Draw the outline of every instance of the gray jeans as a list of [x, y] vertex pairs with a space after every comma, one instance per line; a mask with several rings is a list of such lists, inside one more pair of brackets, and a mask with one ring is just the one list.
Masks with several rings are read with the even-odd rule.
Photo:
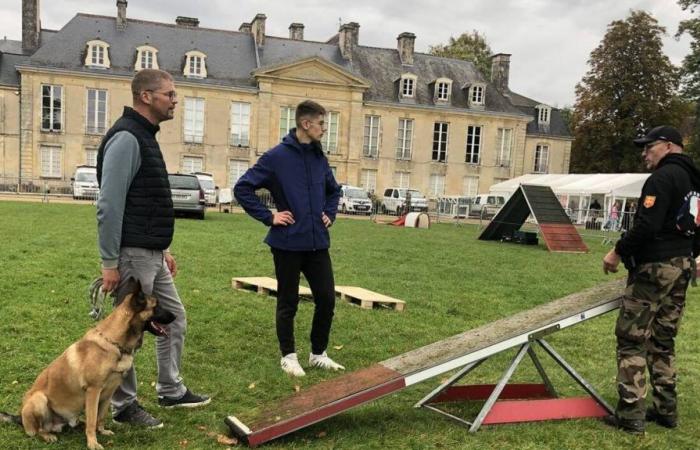
[[[140, 281], [144, 293], [154, 295], [158, 300], [161, 306], [176, 315], [176, 319], [168, 326], [168, 337], [156, 337], [156, 349], [158, 372], [158, 380], [156, 386], [156, 390], [159, 396], [180, 397], [185, 394], [186, 388], [179, 374], [181, 358], [187, 326], [185, 309], [179, 297], [170, 272], [165, 262], [163, 251], [131, 247], [123, 247], [120, 251], [119, 261], [118, 265], [120, 274], [120, 286], [132, 277]], [[126, 374], [124, 380], [112, 397], [113, 414], [116, 415], [136, 400], [137, 382], [134, 366]]]

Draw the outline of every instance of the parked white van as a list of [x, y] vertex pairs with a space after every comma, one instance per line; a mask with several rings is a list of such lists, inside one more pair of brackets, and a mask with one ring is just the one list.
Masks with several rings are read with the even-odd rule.
[[404, 212], [403, 210], [406, 203], [406, 195], [409, 194], [411, 199], [410, 204], [411, 211], [428, 212], [428, 207], [427, 200], [421, 192], [415, 189], [397, 188], [388, 188], [385, 189], [382, 201], [382, 212], [385, 213], [399, 214]]
[[71, 179], [72, 190], [74, 199], [89, 199], [94, 200], [98, 198], [99, 190], [96, 174], [96, 167], [92, 166], [80, 165], [82, 166], [77, 166], [74, 175]]
[[348, 185], [343, 185], [341, 188], [341, 194], [338, 208], [341, 213], [348, 213], [371, 214], [372, 205], [367, 191], [362, 188]]
[[205, 201], [207, 206], [215, 206], [218, 201], [217, 196], [217, 192], [218, 188], [215, 184], [214, 180], [211, 174], [203, 172], [194, 172], [194, 175], [198, 178], [200, 185], [203, 190], [205, 194]]
[[469, 208], [469, 214], [473, 215], [486, 217], [495, 215], [498, 210], [505, 204], [505, 198], [502, 196], [487, 194], [480, 194], [475, 197]]

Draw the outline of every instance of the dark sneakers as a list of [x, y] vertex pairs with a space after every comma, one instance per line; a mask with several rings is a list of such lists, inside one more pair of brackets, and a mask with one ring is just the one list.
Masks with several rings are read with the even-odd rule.
[[608, 415], [603, 418], [603, 422], [606, 424], [631, 434], [638, 435], [644, 434], [645, 428], [645, 422], [642, 420], [628, 420], [620, 419], [613, 415]]
[[648, 408], [646, 412], [646, 420], [650, 422], [655, 422], [659, 425], [671, 429], [676, 428], [678, 424], [676, 416], [672, 415], [662, 415], [653, 408]]
[[158, 401], [160, 407], [167, 408], [193, 408], [206, 405], [210, 403], [211, 399], [207, 396], [195, 394], [188, 389], [182, 397], [178, 398], [159, 396]]
[[112, 418], [116, 424], [124, 424], [154, 429], [163, 427], [163, 422], [153, 416], [143, 409], [143, 407], [136, 400]]

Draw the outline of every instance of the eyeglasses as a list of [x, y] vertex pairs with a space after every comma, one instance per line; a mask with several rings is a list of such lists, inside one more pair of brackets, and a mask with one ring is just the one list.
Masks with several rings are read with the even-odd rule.
[[161, 94], [167, 96], [172, 101], [177, 100], [178, 96], [177, 92], [175, 91], [165, 91], [167, 92], [152, 90], [148, 89], [150, 90], [145, 90], [145, 92], [149, 92]]
[[668, 142], [664, 140], [658, 140], [653, 142], [644, 145], [643, 151], [649, 151], [657, 145], [663, 143]]

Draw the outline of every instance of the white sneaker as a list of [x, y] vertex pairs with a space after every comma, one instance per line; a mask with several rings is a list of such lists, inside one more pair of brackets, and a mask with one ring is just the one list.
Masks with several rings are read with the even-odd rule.
[[298, 362], [297, 353], [290, 353], [281, 358], [280, 364], [283, 371], [289, 375], [296, 377], [301, 377], [305, 376], [305, 372]]
[[321, 368], [327, 370], [335, 370], [333, 371], [341, 370], [345, 370], [345, 367], [335, 362], [327, 356], [325, 350], [322, 354], [318, 355], [311, 353], [310, 352], [309, 361], [310, 366], [315, 367]]

